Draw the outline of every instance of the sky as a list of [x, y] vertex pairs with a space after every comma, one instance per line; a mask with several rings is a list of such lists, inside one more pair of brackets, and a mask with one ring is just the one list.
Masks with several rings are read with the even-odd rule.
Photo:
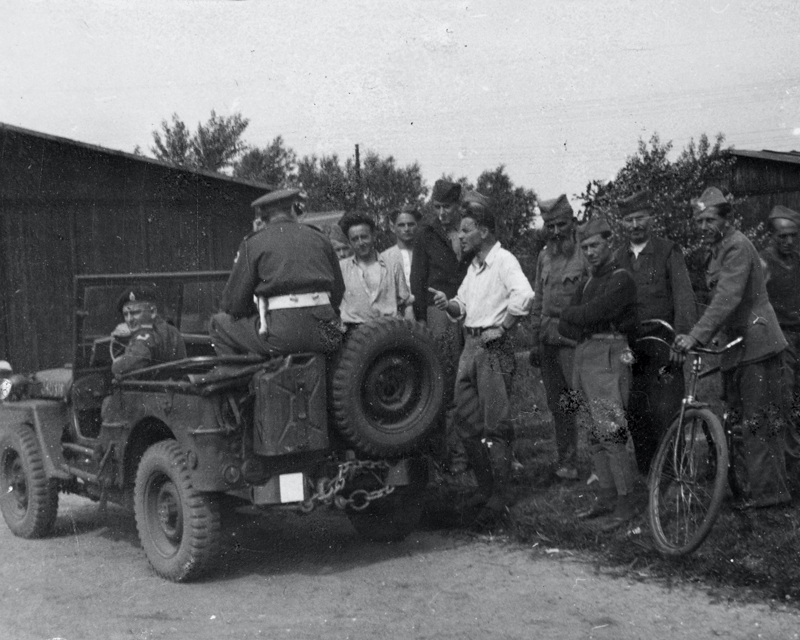
[[702, 134], [725, 133], [726, 143], [740, 149], [800, 150], [800, 3], [795, 0], [511, 0], [476, 1], [394, 0], [120, 0], [2, 0], [0, 31], [0, 122], [124, 151], [152, 145], [152, 131], [176, 112], [192, 129], [214, 111], [225, 116], [238, 112], [251, 120], [243, 138], [253, 146], [264, 146], [279, 134], [297, 153], [353, 155], [355, 144], [406, 165], [418, 161], [428, 185], [445, 173], [475, 181], [480, 173], [503, 164], [515, 185], [534, 189], [543, 200], [564, 193], [573, 201], [591, 179], [609, 180], [636, 149], [638, 140], [656, 133], [679, 149]]

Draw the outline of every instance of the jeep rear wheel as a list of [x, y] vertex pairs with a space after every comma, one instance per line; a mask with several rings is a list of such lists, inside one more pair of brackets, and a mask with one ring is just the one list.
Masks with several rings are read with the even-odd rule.
[[426, 434], [430, 426], [436, 422], [442, 407], [444, 387], [444, 377], [432, 334], [418, 323], [397, 318], [384, 318], [362, 325], [354, 331], [342, 349], [333, 375], [332, 402], [338, 430], [359, 452], [375, 456], [396, 456], [412, 450]]
[[155, 444], [145, 452], [137, 471], [134, 493], [134, 507], [139, 538], [148, 560], [158, 575], [169, 580], [179, 582], [195, 579], [207, 571], [217, 557], [221, 533], [219, 508], [212, 496], [198, 491], [193, 487], [183, 452], [175, 441], [167, 440]]
[[30, 428], [24, 425], [13, 425], [3, 431], [0, 437], [0, 509], [9, 528], [15, 535], [25, 538], [37, 538], [45, 536], [51, 531], [56, 519], [58, 504], [58, 487], [56, 481], [48, 479], [45, 472], [43, 458], [36, 436]]

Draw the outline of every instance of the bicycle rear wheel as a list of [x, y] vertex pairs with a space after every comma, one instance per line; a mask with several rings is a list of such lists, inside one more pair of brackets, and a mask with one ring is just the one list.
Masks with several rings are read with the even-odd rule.
[[703, 408], [686, 408], [682, 424], [677, 419], [672, 423], [660, 445], [651, 469], [649, 487], [648, 517], [656, 546], [661, 553], [668, 556], [686, 555], [696, 550], [708, 535], [718, 515], [724, 495], [728, 463], [728, 453], [723, 430], [719, 420], [710, 410]]

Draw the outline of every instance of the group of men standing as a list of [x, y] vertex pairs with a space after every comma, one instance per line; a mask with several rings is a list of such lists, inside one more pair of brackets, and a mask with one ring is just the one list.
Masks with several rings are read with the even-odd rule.
[[[760, 257], [748, 239], [731, 225], [731, 206], [716, 187], [692, 201], [697, 229], [711, 256], [706, 277], [712, 300], [699, 315], [682, 250], [673, 242], [653, 235], [653, 200], [645, 190], [617, 203], [625, 240], [614, 251], [610, 224], [599, 216], [579, 227], [566, 195], [539, 203], [549, 242], [540, 253], [532, 288], [515, 257], [499, 243], [495, 230], [501, 213], [490, 199], [477, 192], [463, 193], [460, 184], [442, 180], [435, 183], [431, 204], [437, 216], [423, 225], [419, 210], [411, 206], [392, 213], [392, 227], [399, 243], [380, 255], [375, 248], [375, 224], [369, 216], [346, 215], [342, 229], [354, 255], [340, 259], [323, 233], [296, 223], [302, 196], [296, 190], [270, 194], [253, 203], [265, 227], [243, 241], [223, 298], [223, 312], [212, 319], [211, 335], [218, 353], [326, 351], [337, 349], [343, 332], [377, 316], [400, 315], [426, 324], [437, 339], [446, 377], [446, 465], [454, 476], [472, 468], [486, 503], [478, 519], [491, 520], [505, 510], [511, 462], [510, 392], [515, 360], [509, 329], [530, 313], [533, 336], [530, 363], [540, 368], [555, 431], [558, 458], [554, 474], [566, 481], [578, 479], [578, 424], [585, 425], [593, 469], [599, 481], [598, 500], [579, 517], [609, 515], [613, 527], [633, 516], [636, 476], [628, 450], [632, 441], [638, 473], [646, 475], [658, 445], [684, 395], [682, 354], [696, 345], [708, 345], [718, 333], [745, 338], [741, 346], [726, 353], [722, 363], [725, 399], [742, 416], [750, 493], [743, 507], [777, 506], [790, 500], [785, 463], [800, 457], [800, 443], [796, 430], [800, 369], [800, 295], [796, 286], [800, 260], [795, 252], [800, 215], [780, 206], [770, 214], [774, 244]], [[672, 349], [639, 339], [650, 334], [672, 340], [661, 324], [644, 322], [653, 318], [676, 328]], [[260, 319], [252, 314], [252, 296], [265, 299]], [[783, 376], [787, 396], [777, 403], [773, 393]]]

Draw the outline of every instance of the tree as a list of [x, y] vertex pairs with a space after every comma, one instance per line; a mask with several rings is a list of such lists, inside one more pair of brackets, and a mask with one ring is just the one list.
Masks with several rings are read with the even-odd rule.
[[516, 254], [537, 254], [542, 241], [533, 228], [534, 209], [537, 201], [537, 196], [533, 190], [515, 186], [505, 171], [504, 165], [499, 165], [496, 169], [483, 172], [477, 179], [476, 190], [492, 199], [498, 212], [497, 225], [497, 235], [504, 247]]
[[240, 155], [247, 149], [247, 145], [241, 138], [249, 123], [249, 119], [244, 118], [238, 113], [228, 117], [218, 116], [213, 109], [210, 118], [205, 124], [199, 123], [196, 131], [193, 135], [175, 112], [172, 116], [172, 124], [163, 119], [160, 131], [152, 131], [154, 143], [151, 151], [157, 159], [179, 166], [218, 172], [233, 166]]
[[266, 146], [262, 148], [254, 147], [245, 152], [233, 168], [233, 176], [238, 178], [261, 182], [278, 187], [288, 187], [297, 179], [297, 154], [290, 148], [286, 147], [282, 136], [278, 135]]
[[307, 206], [308, 211], [344, 210], [352, 208], [355, 198], [355, 192], [354, 185], [350, 183], [345, 167], [341, 165], [337, 153], [328, 156], [324, 155], [319, 158], [315, 155], [305, 156], [298, 162], [296, 181], [299, 186], [304, 189], [308, 197]]

